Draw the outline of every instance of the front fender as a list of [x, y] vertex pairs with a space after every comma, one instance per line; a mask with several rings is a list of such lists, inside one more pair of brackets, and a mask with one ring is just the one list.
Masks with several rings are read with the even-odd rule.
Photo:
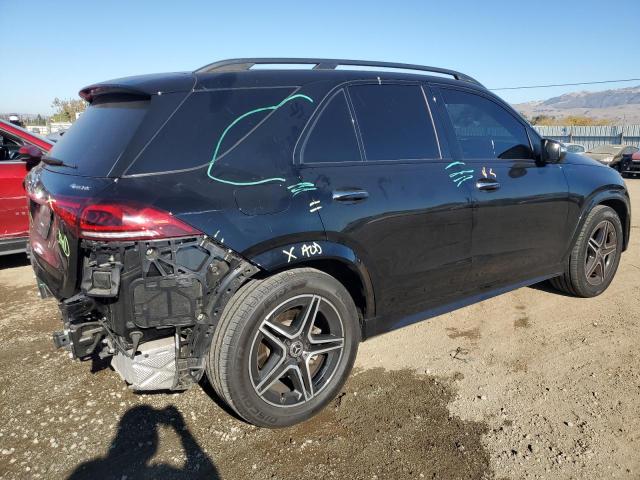
[[574, 230], [571, 236], [571, 240], [566, 253], [565, 258], [567, 258], [576, 242], [577, 238], [585, 223], [588, 215], [591, 210], [598, 205], [603, 204], [610, 204], [617, 203], [623, 206], [625, 213], [623, 220], [623, 251], [627, 249], [630, 233], [630, 219], [631, 213], [628, 193], [624, 187], [619, 185], [607, 185], [593, 192], [583, 200], [580, 211], [579, 217]]

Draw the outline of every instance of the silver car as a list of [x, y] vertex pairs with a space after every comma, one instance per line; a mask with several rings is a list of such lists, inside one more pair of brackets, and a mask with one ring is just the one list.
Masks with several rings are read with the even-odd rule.
[[585, 153], [586, 149], [583, 145], [575, 143], [563, 143], [563, 146], [566, 148], [567, 152], [581, 154]]
[[640, 148], [629, 145], [599, 145], [585, 152], [585, 155], [613, 168], [617, 168], [624, 155], [630, 155], [639, 151]]

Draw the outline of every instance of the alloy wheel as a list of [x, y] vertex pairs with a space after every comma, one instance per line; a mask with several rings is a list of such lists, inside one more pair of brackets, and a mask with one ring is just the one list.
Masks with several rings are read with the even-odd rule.
[[344, 347], [344, 330], [342, 320], [337, 310], [329, 300], [317, 294], [306, 294], [294, 297], [281, 303], [263, 319], [252, 342], [249, 367], [251, 381], [256, 394], [269, 404], [280, 407], [289, 407], [299, 405], [309, 401], [318, 395], [331, 380], [340, 362]]
[[617, 234], [614, 225], [608, 220], [602, 220], [594, 229], [588, 241], [585, 259], [585, 275], [588, 283], [595, 286], [600, 285], [607, 279], [612, 267], [615, 263], [617, 251]]

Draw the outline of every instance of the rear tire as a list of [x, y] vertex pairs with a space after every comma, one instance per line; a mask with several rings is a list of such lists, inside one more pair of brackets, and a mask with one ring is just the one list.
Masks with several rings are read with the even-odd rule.
[[617, 270], [622, 250], [623, 234], [622, 224], [616, 212], [609, 207], [598, 204], [589, 214], [580, 232], [567, 262], [564, 274], [550, 280], [553, 287], [568, 294], [580, 297], [594, 297], [604, 292], [611, 282]]
[[360, 329], [355, 304], [344, 286], [331, 276], [312, 268], [301, 268], [280, 273], [263, 280], [252, 280], [241, 288], [226, 306], [213, 337], [206, 364], [207, 375], [219, 396], [241, 417], [254, 425], [273, 428], [289, 426], [304, 421], [317, 413], [331, 401], [343, 385], [352, 368], [360, 340]]

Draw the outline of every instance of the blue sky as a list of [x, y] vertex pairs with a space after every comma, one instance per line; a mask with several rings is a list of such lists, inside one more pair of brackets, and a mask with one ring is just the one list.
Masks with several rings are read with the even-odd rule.
[[[218, 59], [253, 56], [287, 56], [352, 58], [425, 64], [458, 69], [475, 77], [489, 87], [531, 85], [640, 77], [640, 0], [622, 0], [607, 4], [601, 0], [531, 1], [504, 0], [408, 1], [259, 1], [181, 1], [113, 0], [101, 2], [22, 0], [0, 0], [0, 29], [3, 39], [0, 50], [3, 66], [0, 75], [0, 112], [49, 113], [53, 97], [75, 97], [80, 88], [93, 82], [136, 74], [194, 69]], [[514, 103], [549, 97], [588, 86], [499, 92], [505, 99]], [[596, 86], [592, 90], [634, 85], [638, 83]]]

